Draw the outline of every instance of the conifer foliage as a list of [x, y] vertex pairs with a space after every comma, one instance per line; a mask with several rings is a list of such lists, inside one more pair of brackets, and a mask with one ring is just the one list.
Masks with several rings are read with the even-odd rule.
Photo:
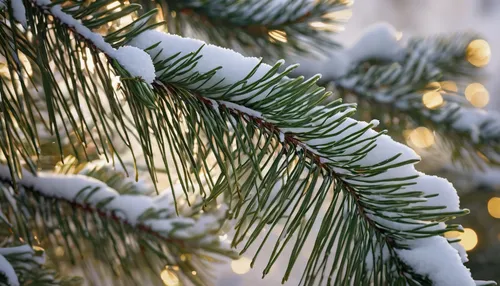
[[[411, 41], [405, 46], [396, 41], [394, 28], [383, 25], [370, 29], [355, 47], [342, 48], [330, 38], [342, 22], [336, 15], [352, 3], [339, 0], [208, 1], [196, 0], [168, 1], [0, 0], [0, 285], [78, 285], [85, 280], [104, 285], [122, 283], [159, 285], [168, 278], [171, 284], [212, 285], [214, 262], [224, 263], [243, 254], [251, 256], [265, 277], [283, 255], [286, 259], [283, 283], [293, 275], [304, 285], [486, 285], [490, 282], [475, 281], [464, 264], [468, 259], [460, 243], [443, 236], [447, 231], [461, 231], [461, 226], [446, 222], [469, 211], [460, 208], [457, 192], [448, 180], [420, 173], [413, 166], [421, 160], [413, 150], [387, 136], [375, 118], [368, 123], [355, 119], [357, 106], [335, 98], [348, 93], [386, 108], [393, 106], [411, 120], [439, 127], [443, 135], [462, 139], [455, 147], [473, 153], [480, 151], [494, 159], [499, 149], [487, 131], [496, 130], [495, 115], [487, 114], [473, 124], [465, 125], [466, 107], [459, 103], [428, 111], [412, 95], [440, 77], [470, 77], [477, 70], [466, 61], [467, 45], [476, 35], [455, 35], [441, 38]], [[320, 53], [337, 49], [328, 66], [286, 65], [284, 61], [313, 50]], [[296, 263], [304, 251], [311, 251], [305, 264]], [[78, 269], [81, 275], [72, 275], [67, 268]], [[335, 85], [333, 92], [322, 86], [328, 83]], [[229, 243], [220, 237], [233, 233]]]

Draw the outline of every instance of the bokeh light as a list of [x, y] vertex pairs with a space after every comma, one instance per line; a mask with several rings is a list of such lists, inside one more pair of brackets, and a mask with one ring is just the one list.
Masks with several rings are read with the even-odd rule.
[[489, 45], [487, 41], [481, 39], [477, 39], [472, 41], [468, 46], [466, 52], [466, 59], [473, 65], [477, 67], [482, 67], [488, 64], [490, 60], [491, 54], [491, 50]]
[[489, 200], [487, 205], [488, 211], [491, 216], [495, 218], [500, 218], [500, 197], [494, 197]]
[[426, 86], [426, 88], [427, 90], [438, 91], [441, 89], [441, 84], [438, 82], [429, 82]]
[[418, 148], [426, 148], [432, 146], [435, 142], [434, 133], [433, 135], [432, 131], [425, 127], [418, 127], [410, 132], [409, 134], [409, 138], [408, 138], [411, 144]]
[[250, 259], [245, 257], [241, 257], [241, 258], [237, 260], [233, 260], [231, 263], [231, 267], [234, 273], [239, 274], [244, 274], [248, 272], [251, 268], [250, 265], [251, 261]]
[[435, 109], [443, 105], [444, 101], [442, 96], [441, 95], [438, 91], [429, 91], [424, 94], [422, 98], [423, 103], [427, 108], [431, 109]]
[[481, 108], [487, 105], [489, 101], [489, 94], [487, 90], [482, 84], [478, 83], [473, 83], [469, 85], [468, 85], [465, 90], [465, 95], [467, 99], [472, 105], [476, 107]]
[[281, 30], [273, 30], [268, 32], [270, 39], [274, 39], [273, 40], [285, 43], [287, 43], [288, 39], [287, 38], [287, 34], [285, 31]]
[[175, 272], [167, 268], [162, 271], [160, 276], [165, 286], [178, 286], [180, 285], [180, 281]]
[[464, 248], [467, 251], [471, 250], [475, 248], [478, 242], [478, 237], [476, 233], [473, 229], [469, 228], [465, 228], [464, 231], [459, 237], [461, 239], [460, 243]]
[[440, 85], [443, 90], [451, 92], [457, 92], [458, 90], [457, 84], [453, 81], [443, 81], [439, 83], [441, 84]]
[[465, 228], [463, 234], [462, 232], [454, 231], [449, 231], [445, 233], [445, 237], [449, 239], [461, 239], [460, 243], [464, 248], [467, 251], [471, 250], [475, 248], [478, 242], [478, 237], [476, 233], [473, 229], [469, 228]]

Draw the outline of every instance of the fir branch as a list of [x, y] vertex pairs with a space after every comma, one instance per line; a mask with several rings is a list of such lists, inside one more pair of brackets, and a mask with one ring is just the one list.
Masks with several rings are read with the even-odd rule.
[[[123, 93], [134, 93], [133, 101], [150, 108], [154, 105], [154, 98], [149, 86], [140, 79], [130, 77], [134, 75], [145, 74], [139, 69], [133, 70], [130, 65], [132, 59], [146, 63], [151, 60], [148, 55], [141, 51], [132, 47], [121, 47], [121, 53], [113, 48], [100, 37], [78, 22], [79, 18], [71, 18], [70, 13], [82, 18], [92, 18], [84, 22], [94, 28], [116, 19], [115, 13], [119, 14], [123, 17], [134, 11], [123, 9], [127, 13], [116, 12], [107, 14], [106, 6], [102, 6], [103, 1], [91, 3], [86, 9], [86, 14], [72, 7], [62, 9], [60, 5], [51, 5], [51, 1], [26, 1], [26, 15], [31, 34], [30, 38], [14, 24], [14, 18], [4, 11], [5, 20], [0, 23], [0, 53], [6, 60], [10, 73], [8, 77], [1, 76], [0, 91], [3, 106], [1, 110], [6, 110], [0, 130], [2, 143], [1, 150], [14, 175], [20, 172], [21, 161], [25, 161], [33, 172], [42, 146], [43, 133], [50, 133], [58, 144], [61, 159], [67, 154], [62, 141], [69, 139], [69, 154], [79, 155], [88, 158], [86, 147], [93, 144], [99, 153], [108, 156], [113, 153], [121, 163], [113, 138], [118, 137], [130, 148], [130, 136], [124, 121], [125, 112], [119, 99]], [[146, 28], [153, 27], [146, 23], [151, 13], [137, 20], [136, 24], [125, 28], [108, 38], [117, 43], [121, 43]], [[122, 90], [115, 90], [111, 79], [116, 76], [128, 79]], [[154, 79], [154, 68], [150, 64], [149, 71]], [[20, 62], [21, 55], [25, 58], [24, 62]], [[103, 52], [107, 53], [105, 57], [101, 56]], [[44, 92], [38, 92], [42, 86]], [[127, 59], [122, 56], [133, 56]], [[25, 69], [28, 64], [31, 70]]]
[[[177, 217], [176, 210], [174, 206], [175, 192], [166, 190], [161, 197], [154, 198], [138, 194], [120, 194], [102, 182], [87, 176], [66, 174], [62, 176], [39, 173], [37, 177], [27, 173], [17, 183], [24, 192], [20, 194], [13, 194], [11, 189], [4, 189], [3, 196], [16, 196], [17, 208], [29, 210], [17, 224], [32, 224], [35, 220], [40, 236], [43, 232], [45, 237], [56, 237], [59, 230], [63, 235], [63, 239], [68, 255], [74, 264], [78, 258], [72, 253], [78, 251], [79, 255], [85, 257], [85, 243], [89, 243], [95, 249], [103, 251], [98, 257], [110, 263], [118, 260], [125, 273], [129, 275], [134, 272], [130, 267], [141, 269], [139, 255], [150, 261], [144, 265], [155, 265], [150, 270], [157, 269], [158, 273], [165, 264], [179, 266], [184, 277], [198, 285], [204, 284], [208, 279], [205, 275], [204, 256], [216, 255], [235, 256], [219, 239], [218, 232], [225, 220], [226, 211], [223, 206], [204, 208], [205, 212], [201, 213], [200, 202], [191, 202], [194, 206], [181, 212], [181, 216]], [[0, 179], [8, 185], [13, 184], [6, 166], [0, 166]], [[98, 176], [96, 169], [92, 168], [81, 171]], [[57, 240], [49, 244], [54, 248], [58, 245]], [[14, 209], [6, 214], [16, 217]], [[190, 256], [189, 260], [183, 260], [182, 256]], [[196, 271], [197, 275], [192, 275], [191, 271]]]
[[307, 53], [312, 49], [325, 51], [337, 45], [331, 38], [330, 33], [341, 29], [345, 19], [336, 14], [340, 11], [346, 11], [353, 1], [335, 0], [312, 1], [308, 0], [290, 1], [269, 1], [247, 0], [243, 1], [227, 0], [208, 1], [190, 0], [177, 1], [165, 0], [153, 1], [137, 1], [146, 7], [155, 8], [155, 4], [162, 9], [163, 17], [170, 20], [167, 23], [169, 32], [184, 35], [193, 32], [209, 42], [234, 49], [273, 58], [282, 57], [289, 52]]
[[[263, 274], [266, 274], [285, 245], [295, 236], [294, 253], [299, 253], [316, 219], [322, 222], [323, 232], [319, 233], [303, 278], [304, 285], [321, 281], [325, 271], [330, 271], [330, 282], [337, 282], [349, 276], [355, 284], [379, 279], [390, 281], [402, 279], [408, 283], [423, 283], [427, 279], [438, 281], [442, 272], [423, 272], [403, 249], [408, 249], [409, 253], [422, 246], [446, 239], [439, 235], [457, 226], [446, 226], [441, 222], [465, 213], [459, 209], [454, 188], [445, 180], [417, 173], [412, 166], [419, 158], [409, 149], [372, 130], [373, 124], [357, 122], [347, 117], [355, 111], [350, 106], [334, 102], [322, 107], [317, 106], [325, 97], [324, 91], [314, 85], [317, 78], [309, 80], [286, 78], [289, 69], [282, 73], [277, 73], [280, 63], [273, 67], [259, 63], [256, 59], [244, 58], [234, 53], [193, 40], [149, 31], [140, 35], [130, 43], [148, 51], [154, 59], [158, 78], [162, 85], [155, 86], [169, 98], [184, 94], [180, 99], [190, 106], [195, 106], [197, 101], [211, 105], [213, 109], [201, 112], [208, 138], [223, 138], [223, 134], [209, 130], [226, 116], [225, 109], [234, 114], [233, 131], [246, 129], [256, 123], [267, 127], [266, 135], [282, 141], [281, 158], [259, 165], [268, 149], [249, 151], [249, 161], [256, 157], [257, 166], [236, 169], [234, 183], [231, 175], [222, 173], [208, 200], [225, 193], [232, 199], [239, 198], [234, 207], [237, 231], [233, 244], [243, 241], [245, 234], [251, 234], [246, 241], [244, 251], [255, 241], [265, 225], [271, 224], [273, 229], [281, 218], [287, 221]], [[326, 258], [318, 265], [324, 252], [330, 253], [336, 240], [346, 242], [347, 250], [330, 259], [335, 261], [347, 259], [341, 267], [348, 267], [343, 271], [334, 272], [336, 263], [327, 268], [330, 260]], [[387, 247], [390, 253], [388, 258], [378, 259], [371, 269], [364, 263], [366, 258]], [[323, 219], [317, 217], [319, 209], [331, 189], [334, 194], [329, 210]], [[456, 281], [471, 281], [463, 265], [454, 263], [450, 265], [459, 276]], [[450, 246], [444, 246], [440, 254], [452, 259], [455, 250]], [[285, 281], [292, 269], [296, 256], [292, 255], [284, 280]], [[227, 59], [221, 66], [211, 62], [212, 58]], [[348, 231], [354, 221], [360, 226], [358, 231]], [[366, 238], [374, 236], [380, 239], [375, 246]], [[278, 193], [272, 190], [278, 181], [283, 181]], [[339, 212], [346, 211], [348, 218], [339, 221]], [[227, 148], [216, 140], [212, 142], [222, 151]], [[379, 273], [396, 266], [396, 272], [387, 271], [381, 279]], [[305, 228], [297, 228], [303, 218], [307, 223]], [[198, 95], [189, 99], [189, 93]], [[224, 152], [231, 157], [230, 149]], [[360, 246], [351, 250], [350, 245]], [[303, 172], [307, 179], [301, 180]], [[243, 179], [244, 185], [236, 183]], [[219, 162], [221, 168], [228, 167]], [[259, 174], [259, 170], [270, 170]], [[325, 218], [335, 219], [334, 223]]]
[[[471, 106], [458, 92], [441, 88], [436, 81], [449, 80], [460, 82], [465, 78], [470, 79], [478, 75], [478, 69], [471, 65], [466, 59], [468, 44], [479, 37], [474, 34], [457, 34], [453, 35], [410, 39], [405, 47], [395, 40], [395, 29], [384, 25], [377, 25], [370, 28], [353, 47], [333, 53], [328, 61], [305, 61], [303, 66], [293, 75], [311, 75], [320, 71], [323, 75], [322, 84], [332, 83], [338, 92], [337, 96], [344, 98], [354, 96], [360, 103], [364, 111], [371, 114], [360, 114], [371, 119], [383, 113], [388, 119], [383, 121], [385, 127], [389, 127], [393, 135], [398, 131], [402, 131], [397, 125], [408, 128], [408, 124], [416, 127], [425, 126], [437, 132], [441, 139], [445, 141], [461, 164], [480, 166], [478, 160], [484, 160], [492, 164], [498, 164], [498, 157], [500, 150], [498, 114], [494, 112], [487, 112]], [[422, 95], [431, 91], [438, 92], [444, 103], [431, 109], [424, 104]], [[428, 86], [430, 82], [438, 85]], [[364, 49], [368, 45], [371, 49]], [[391, 122], [398, 122], [396, 126]], [[477, 156], [478, 151], [482, 156]]]

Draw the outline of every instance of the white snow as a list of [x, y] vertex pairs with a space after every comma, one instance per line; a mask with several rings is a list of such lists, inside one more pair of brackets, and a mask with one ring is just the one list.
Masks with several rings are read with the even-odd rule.
[[420, 239], [413, 241], [409, 241], [411, 250], [396, 250], [400, 258], [418, 273], [427, 275], [433, 281], [434, 285], [445, 286], [454, 286], [459, 285], [463, 286], [476, 285], [471, 276], [470, 272], [462, 263], [461, 259], [454, 248], [450, 246], [447, 240], [443, 237], [436, 236]]
[[19, 281], [14, 269], [4, 256], [0, 254], [0, 271], [7, 279], [7, 281], [8, 285], [12, 286], [16, 286], [20, 285]]
[[372, 59], [391, 61], [399, 61], [404, 55], [404, 49], [401, 44], [397, 39], [398, 34], [395, 28], [386, 23], [376, 23], [366, 29], [364, 33], [352, 47], [341, 50], [337, 50], [330, 53], [326, 59], [309, 59], [293, 58], [293, 60], [300, 62], [300, 67], [292, 74], [299, 75], [311, 76], [317, 73], [322, 74], [323, 78], [327, 80], [335, 80], [345, 76], [361, 62]]
[[[63, 12], [61, 5], [55, 5], [51, 7], [47, 6], [51, 4], [51, 0], [35, 0], [35, 3], [39, 6], [50, 12], [53, 16], [68, 26], [73, 28], [79, 35], [91, 42], [101, 51], [112, 58], [116, 59], [132, 76], [142, 78], [146, 83], [151, 84], [155, 78], [154, 67], [151, 59], [147, 53], [132, 47], [122, 47], [117, 50], [107, 43], [101, 35], [93, 32], [82, 24], [79, 20], [75, 19], [70, 15]], [[15, 0], [15, 2], [21, 2], [22, 5], [22, 0]]]
[[[11, 2], [13, 13], [14, 18], [26, 28], [27, 26], [26, 11], [22, 0], [13, 0], [9, 1]], [[0, 3], [0, 7], [6, 4], [4, 4], [4, 3]]]
[[403, 48], [397, 39], [398, 33], [394, 27], [387, 23], [381, 23], [377, 23], [372, 25], [367, 28], [361, 37], [351, 48], [347, 50], [347, 55], [353, 63], [359, 63], [366, 60], [373, 59], [392, 61], [399, 61], [403, 55]]
[[[83, 205], [87, 205], [97, 208], [99, 203], [105, 200], [111, 199], [107, 204], [99, 206], [100, 210], [110, 214], [111, 212], [133, 226], [140, 224], [148, 226], [154, 231], [168, 238], [175, 238], [184, 239], [201, 233], [205, 233], [216, 230], [219, 226], [215, 222], [225, 216], [226, 210], [224, 207], [219, 208], [214, 214], [205, 213], [196, 219], [175, 216], [174, 200], [170, 196], [171, 191], [166, 191], [165, 195], [155, 198], [142, 195], [121, 195], [102, 182], [86, 176], [80, 175], [62, 175], [46, 173], [39, 173], [37, 177], [26, 171], [23, 171], [22, 179], [18, 179], [18, 183], [26, 188], [32, 188], [45, 196], [57, 198]], [[141, 215], [149, 209], [155, 210], [166, 209], [162, 218], [142, 220]], [[6, 180], [10, 180], [11, 178], [8, 166], [0, 165], [0, 178]], [[183, 228], [177, 229], [176, 225], [183, 224]]]
[[239, 111], [247, 115], [251, 116], [255, 118], [262, 118], [262, 114], [259, 112], [246, 107], [241, 105], [226, 101], [221, 100], [220, 99], [219, 104], [225, 105], [228, 108]]
[[148, 54], [141, 50], [135, 47], [128, 46], [121, 47], [113, 53], [113, 57], [134, 77], [140, 77], [148, 83], [152, 83], [156, 77], [155, 73], [155, 69], [151, 58]]
[[[148, 51], [152, 58], [166, 59], [180, 53], [178, 57], [181, 57], [197, 51], [202, 48], [200, 52], [202, 56], [190, 72], [182, 76], [178, 76], [171, 81], [176, 82], [180, 81], [197, 72], [203, 74], [219, 67], [223, 65], [223, 69], [218, 71], [208, 82], [204, 83], [205, 87], [213, 86], [221, 81], [220, 85], [230, 85], [246, 77], [255, 67], [261, 61], [257, 58], [245, 57], [240, 54], [228, 49], [211, 45], [195, 39], [185, 38], [176, 35], [168, 34], [153, 30], [149, 30], [142, 33], [132, 40], [129, 44], [143, 50], [159, 42], [161, 43], [153, 49]], [[271, 66], [262, 63], [255, 73], [245, 81], [247, 85], [252, 83], [261, 78], [271, 69]], [[163, 71], [159, 69], [157, 76], [161, 75]]]

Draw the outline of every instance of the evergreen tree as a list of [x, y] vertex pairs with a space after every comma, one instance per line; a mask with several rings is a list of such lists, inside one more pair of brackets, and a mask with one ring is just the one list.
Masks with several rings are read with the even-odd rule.
[[[283, 283], [294, 273], [303, 285], [488, 285], [494, 282], [474, 281], [464, 263], [468, 259], [458, 240], [446, 238], [445, 232], [462, 230], [460, 225], [445, 222], [468, 213], [460, 207], [455, 188], [445, 179], [420, 173], [413, 166], [421, 160], [414, 151], [386, 135], [387, 131], [398, 141], [407, 126], [425, 126], [434, 130], [452, 149], [456, 162], [473, 166], [498, 163], [500, 127], [496, 115], [474, 108], [448, 84], [476, 77], [485, 60], [477, 48], [485, 45], [476, 34], [460, 34], [398, 41], [396, 31], [388, 25], [375, 25], [353, 47], [343, 48], [332, 40], [332, 32], [339, 30], [350, 1], [338, 0], [242, 0], [138, 0], [126, 1], [104, 0], [0, 0], [0, 285], [78, 285], [84, 280], [100, 284], [212, 284], [213, 263], [237, 258], [243, 254], [264, 257], [264, 276], [274, 267], [279, 256], [287, 256]], [[81, 277], [68, 275], [68, 264], [83, 272]], [[296, 262], [302, 252], [309, 252], [304, 266]], [[324, 58], [317, 61], [304, 61], [305, 53]], [[352, 96], [361, 106], [356, 114], [356, 104], [342, 102]], [[286, 64], [281, 58], [302, 62], [301, 67]], [[230, 244], [220, 238], [233, 232]]]

